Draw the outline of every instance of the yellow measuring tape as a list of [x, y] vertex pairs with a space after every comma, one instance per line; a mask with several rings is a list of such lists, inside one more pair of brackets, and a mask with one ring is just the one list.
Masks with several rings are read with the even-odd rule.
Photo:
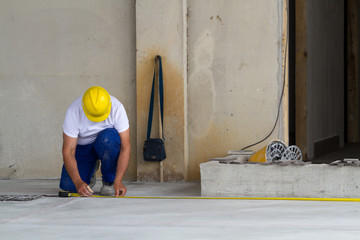
[[[192, 200], [274, 200], [295, 201], [326, 201], [347, 202], [360, 202], [360, 198], [284, 198], [278, 197], [280, 198], [273, 197], [275, 198], [267, 197], [166, 197], [146, 196], [127, 196], [123, 197], [119, 197], [117, 198], [135, 199], [159, 199]], [[93, 195], [90, 197], [101, 198], [116, 198], [115, 196], [109, 196]], [[75, 193], [68, 193], [68, 197], [81, 197], [79, 194]]]

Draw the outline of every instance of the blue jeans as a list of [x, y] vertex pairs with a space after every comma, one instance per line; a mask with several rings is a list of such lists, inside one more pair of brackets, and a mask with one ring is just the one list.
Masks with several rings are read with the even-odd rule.
[[[77, 145], [75, 154], [75, 158], [77, 162], [78, 171], [82, 180], [88, 184], [89, 184], [92, 176], [95, 170], [96, 162], [99, 158], [101, 162], [101, 167], [102, 177], [103, 181], [109, 183], [113, 183], [115, 179], [118, 157], [120, 152], [121, 140], [119, 135], [117, 131], [113, 128], [109, 128], [100, 132], [97, 137], [94, 143], [86, 145]], [[60, 184], [60, 188], [66, 191], [77, 192], [76, 188], [68, 173], [63, 165], [61, 176]]]

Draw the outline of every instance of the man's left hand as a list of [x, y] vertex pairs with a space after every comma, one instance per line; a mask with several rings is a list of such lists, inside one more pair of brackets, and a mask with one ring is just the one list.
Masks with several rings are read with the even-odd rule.
[[127, 192], [127, 188], [121, 183], [123, 182], [119, 182], [117, 183], [115, 182], [113, 186], [115, 191], [115, 197], [120, 197], [118, 196], [122, 197], [125, 196], [126, 192]]

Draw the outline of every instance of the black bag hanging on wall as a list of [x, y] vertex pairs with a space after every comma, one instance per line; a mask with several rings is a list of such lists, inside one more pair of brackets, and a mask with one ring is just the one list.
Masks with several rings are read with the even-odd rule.
[[[143, 156], [145, 161], [159, 162], [165, 159], [166, 155], [164, 141], [165, 141], [164, 137], [163, 128], [163, 78], [162, 69], [161, 58], [158, 54], [155, 58], [155, 66], [152, 87], [150, 101], [149, 114], [148, 121], [147, 138], [144, 145], [143, 152]], [[159, 98], [158, 96], [159, 104], [159, 118], [160, 122], [159, 126], [160, 134], [161, 138], [150, 138], [152, 125], [153, 110], [154, 104], [154, 96], [155, 80], [158, 80], [159, 91]], [[158, 74], [156, 74], [157, 66], [158, 68]]]

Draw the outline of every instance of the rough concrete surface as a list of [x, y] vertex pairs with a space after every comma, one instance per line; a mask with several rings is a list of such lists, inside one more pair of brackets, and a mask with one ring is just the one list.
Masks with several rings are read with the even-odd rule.
[[[265, 0], [246, 0], [242, 1], [234, 0], [209, 1], [205, 0], [188, 0], [188, 84], [187, 88], [188, 102], [189, 180], [200, 179], [199, 164], [215, 157], [224, 155], [230, 149], [240, 149], [245, 146], [258, 141], [269, 133], [275, 121], [279, 100], [279, 96], [283, 85], [282, 72], [282, 0], [269, 1]], [[275, 129], [270, 139], [282, 138], [281, 132], [285, 127], [281, 121], [279, 127]], [[262, 148], [262, 144], [253, 147], [255, 151]]]
[[[360, 233], [358, 213], [359, 209], [358, 203], [283, 201], [229, 200], [207, 200], [159, 199], [69, 198], [46, 197], [28, 202], [0, 202], [0, 239], [142, 239], [265, 239], [327, 239], [357, 239]], [[127, 182], [129, 196], [135, 195], [162, 196], [199, 196], [199, 183], [135, 183]], [[17, 194], [32, 193], [43, 194], [53, 194], [57, 192], [58, 181], [12, 180], [0, 180], [0, 194], [12, 193]], [[97, 183], [96, 190], [100, 187]]]
[[[67, 108], [78, 97], [84, 93], [87, 88], [94, 85], [102, 86], [123, 103], [129, 117], [131, 133], [132, 147], [136, 149], [135, 43], [135, 4], [133, 0], [110, 0], [100, 1], [94, 0], [64, 1], [22, 0], [15, 1], [9, 0], [2, 0], [0, 4], [0, 112], [3, 113], [0, 119], [0, 178], [42, 178], [46, 179], [58, 177], [61, 172], [62, 160], [61, 152], [62, 142], [62, 126]], [[126, 179], [136, 179], [136, 153], [134, 152], [126, 175]]]
[[201, 163], [201, 192], [203, 196], [217, 196], [258, 197], [278, 197], [333, 198], [360, 198], [360, 168], [353, 166], [333, 166], [326, 164], [310, 164], [302, 166], [294, 165], [283, 166], [274, 164], [270, 165], [254, 164], [223, 164], [216, 162]]
[[[0, 5], [0, 106], [0, 112], [4, 113], [0, 120], [0, 159], [0, 177], [16, 179], [35, 178], [57, 178], [61, 170], [62, 125], [67, 107], [91, 85], [101, 85], [124, 104], [129, 117], [133, 153], [125, 179], [134, 179], [155, 181], [159, 179], [159, 164], [143, 162], [142, 150], [146, 134], [150, 89], [153, 71], [153, 59], [157, 53], [163, 57], [164, 79], [164, 127], [167, 158], [163, 163], [164, 181], [199, 180], [199, 164], [209, 159], [223, 154], [230, 149], [238, 149], [259, 140], [271, 129], [275, 120], [282, 83], [282, 0], [223, 0], [217, 1], [195, 0], [102, 0], [55, 1], [37, 0], [1, 0]], [[279, 127], [274, 130], [273, 138], [279, 138], [285, 126], [281, 121]]]

